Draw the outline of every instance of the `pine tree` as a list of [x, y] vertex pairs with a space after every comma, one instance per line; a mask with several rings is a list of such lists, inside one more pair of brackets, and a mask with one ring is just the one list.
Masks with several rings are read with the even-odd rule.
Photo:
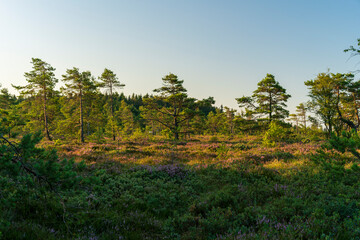
[[305, 130], [306, 132], [307, 124], [307, 112], [308, 108], [306, 104], [302, 103], [300, 103], [296, 108], [296, 113], [298, 114], [296, 114], [301, 122], [303, 128], [304, 126]]
[[221, 109], [216, 109], [216, 111], [215, 113], [211, 112], [208, 114], [206, 123], [207, 129], [208, 132], [212, 134], [225, 133], [227, 128], [227, 120], [228, 120], [225, 112], [222, 112]]
[[259, 116], [261, 120], [266, 120], [270, 122], [274, 120], [282, 120], [288, 116], [289, 114], [288, 110], [285, 109], [287, 100], [292, 96], [287, 94], [285, 89], [276, 81], [274, 76], [268, 73], [265, 78], [261, 80], [258, 84], [258, 88], [254, 91], [252, 96], [248, 97], [236, 98], [237, 101], [240, 107], [245, 107], [245, 110], [249, 116], [252, 115]]
[[42, 105], [42, 117], [43, 119], [45, 136], [46, 136], [48, 140], [52, 140], [49, 132], [48, 111], [47, 113], [48, 102], [48, 98], [52, 96], [54, 90], [55, 84], [59, 81], [55, 77], [54, 73], [55, 69], [49, 64], [38, 58], [32, 58], [33, 70], [24, 74], [27, 81], [29, 85], [23, 86], [12, 86], [21, 92], [20, 93], [25, 96], [33, 96], [41, 99]]
[[[117, 88], [121, 88], [125, 86], [124, 84], [121, 84], [117, 77], [115, 73], [114, 73], [110, 70], [106, 68], [105, 68], [103, 73], [102, 74], [98, 79], [102, 81], [100, 86], [108, 90], [110, 95], [110, 107], [112, 120], [114, 117], [114, 107], [113, 94], [115, 89]], [[114, 142], [116, 138], [115, 135], [115, 128], [112, 123], [112, 135]]]
[[79, 69], [74, 67], [73, 69], [67, 69], [66, 73], [67, 74], [63, 75], [63, 80], [65, 83], [66, 88], [63, 88], [63, 91], [69, 94], [74, 94], [77, 96], [79, 104], [79, 108], [80, 112], [79, 111], [80, 132], [80, 140], [83, 144], [84, 140], [84, 123], [83, 116], [84, 118], [83, 103], [84, 95], [88, 92], [95, 91], [96, 89], [96, 85], [94, 79], [91, 75], [90, 71], [80, 72], [79, 73]]
[[359, 105], [360, 97], [360, 81], [354, 81], [354, 76], [351, 74], [332, 73], [326, 72], [328, 73], [320, 73], [315, 79], [304, 82], [309, 89], [309, 95], [311, 99], [308, 104], [312, 111], [321, 118], [328, 132], [329, 138], [334, 129], [339, 135], [345, 124], [345, 125], [355, 131], [357, 131], [360, 125], [360, 118], [359, 113], [360, 103]]
[[134, 122], [133, 115], [129, 107], [124, 100], [122, 100], [118, 111], [116, 113], [116, 118], [120, 120], [121, 132], [124, 135], [131, 135], [134, 129]]
[[187, 91], [183, 86], [183, 80], [179, 80], [177, 76], [171, 73], [163, 78], [163, 86], [160, 88], [154, 90], [155, 93], [159, 93], [159, 95], [153, 97], [149, 97], [144, 99], [143, 117], [149, 121], [156, 121], [160, 123], [173, 133], [175, 140], [179, 139], [179, 133], [185, 133], [181, 128], [187, 120], [191, 119], [196, 113], [195, 108], [195, 99], [188, 97], [186, 93]]

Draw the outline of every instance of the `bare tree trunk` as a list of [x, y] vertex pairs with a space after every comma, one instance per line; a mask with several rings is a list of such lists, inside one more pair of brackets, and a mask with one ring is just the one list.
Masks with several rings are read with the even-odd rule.
[[152, 135], [155, 135], [156, 134], [154, 125], [154, 121], [153, 120], [151, 121], [152, 125]]
[[47, 100], [46, 95], [46, 88], [44, 85], [43, 89], [44, 93], [43, 98], [43, 107], [44, 117], [45, 133], [46, 136], [49, 141], [52, 141], [52, 137], [51, 139], [48, 128], [47, 114], [46, 107]]
[[269, 122], [273, 121], [272, 120], [272, 96], [270, 91], [269, 96], [269, 119], [270, 117]]
[[173, 114], [174, 118], [174, 130], [175, 140], [179, 140], [178, 126], [179, 122], [178, 124], [177, 114], [176, 107], [174, 110], [174, 116]]
[[116, 139], [114, 124], [115, 123], [114, 116], [114, 111], [113, 96], [112, 85], [110, 85], [110, 93], [111, 109], [111, 114], [113, 121], [112, 127], [113, 141], [117, 140]]
[[80, 90], [80, 139], [83, 144], [84, 142], [84, 134], [83, 119], [83, 101], [82, 90]]

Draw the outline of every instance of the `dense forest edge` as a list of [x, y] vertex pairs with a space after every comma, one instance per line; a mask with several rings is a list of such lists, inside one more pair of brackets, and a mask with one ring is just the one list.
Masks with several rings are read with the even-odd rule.
[[[82, 71], [75, 67], [67, 70], [60, 80], [64, 83], [60, 90], [56, 90], [55, 68], [40, 58], [32, 58], [32, 71], [24, 73], [28, 85], [13, 87], [20, 93], [17, 97], [3, 87], [0, 91], [0, 239], [360, 239], [360, 169], [359, 136], [360, 80], [356, 80], [356, 73], [321, 72], [313, 79], [304, 82], [308, 89], [309, 102], [299, 103], [294, 113], [288, 112], [286, 103], [291, 96], [271, 74], [267, 74], [259, 83], [251, 96], [239, 96], [235, 98], [242, 112], [224, 106], [216, 107], [214, 97], [199, 100], [188, 96], [184, 81], [172, 72], [162, 78], [162, 85], [150, 94], [126, 96], [118, 91], [126, 86], [113, 71], [105, 68], [101, 76], [95, 78], [90, 71]], [[354, 56], [360, 55], [360, 38], [356, 46], [344, 50]]]

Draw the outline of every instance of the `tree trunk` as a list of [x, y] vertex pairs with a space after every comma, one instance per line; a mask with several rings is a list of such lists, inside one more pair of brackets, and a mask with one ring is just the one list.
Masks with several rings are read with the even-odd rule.
[[111, 115], [113, 120], [112, 129], [112, 136], [114, 142], [116, 139], [114, 124], [115, 123], [114, 116], [114, 112], [113, 97], [112, 86], [110, 83], [110, 94], [111, 110]]
[[337, 102], [336, 107], [339, 117], [339, 118], [342, 122], [346, 124], [355, 131], [357, 132], [358, 128], [358, 126], [353, 123], [353, 122], [349, 120], [344, 118], [341, 113], [339, 105], [340, 101], [340, 95], [339, 88], [337, 88]]
[[332, 124], [330, 119], [329, 121], [328, 125], [329, 123], [328, 130], [328, 138], [332, 137], [331, 136], [332, 130]]
[[82, 90], [80, 90], [80, 139], [83, 144], [84, 142], [84, 134], [83, 119], [83, 107]]
[[46, 88], [44, 85], [43, 89], [44, 93], [43, 100], [43, 107], [44, 117], [45, 133], [46, 136], [49, 141], [52, 141], [52, 137], [51, 139], [48, 128], [47, 114], [46, 107], [47, 100], [46, 95]]
[[272, 120], [272, 96], [270, 91], [269, 96], [269, 122], [273, 121]]
[[179, 122], [178, 124], [177, 114], [176, 107], [174, 110], [174, 130], [175, 140], [179, 140], [178, 126]]
[[155, 131], [154, 122], [153, 120], [151, 121], [152, 127], [152, 135], [155, 135]]

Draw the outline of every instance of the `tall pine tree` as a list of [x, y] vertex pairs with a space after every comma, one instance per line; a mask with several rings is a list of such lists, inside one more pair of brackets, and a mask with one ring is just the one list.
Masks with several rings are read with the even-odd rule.
[[28, 83], [26, 86], [12, 86], [21, 92], [21, 94], [27, 96], [33, 96], [41, 99], [42, 103], [42, 116], [44, 127], [45, 136], [48, 140], [52, 140], [49, 130], [48, 114], [47, 111], [48, 98], [52, 96], [54, 90], [55, 84], [59, 81], [55, 77], [54, 73], [55, 69], [49, 64], [38, 58], [32, 58], [33, 70], [24, 74], [25, 77]]
[[[101, 79], [101, 84], [99, 85], [107, 90], [108, 90], [110, 97], [110, 106], [111, 116], [110, 121], [114, 121], [114, 111], [115, 113], [114, 106], [113, 93], [116, 88], [121, 88], [125, 86], [124, 84], [120, 83], [115, 73], [114, 73], [110, 70], [106, 68], [105, 68], [103, 73], [102, 74], [99, 78], [100, 81]], [[112, 136], [114, 141], [116, 140], [116, 136], [115, 131], [116, 133], [115, 127], [112, 123]]]
[[274, 76], [268, 73], [265, 78], [261, 80], [258, 84], [258, 88], [254, 91], [252, 96], [248, 97], [236, 98], [237, 101], [240, 107], [245, 107], [246, 111], [249, 115], [254, 115], [263, 120], [270, 122], [274, 120], [282, 120], [288, 116], [289, 114], [288, 110], [285, 109], [287, 100], [292, 96], [287, 94], [285, 89], [276, 81]]
[[94, 79], [91, 75], [90, 71], [80, 72], [79, 73], [79, 69], [74, 67], [73, 69], [69, 69], [67, 70], [65, 75], [63, 75], [63, 80], [65, 83], [66, 89], [65, 87], [64, 91], [70, 94], [74, 94], [78, 97], [79, 107], [80, 112], [79, 112], [80, 134], [80, 140], [83, 144], [84, 140], [84, 125], [83, 116], [84, 118], [83, 103], [84, 95], [88, 92], [94, 91], [96, 88], [95, 80]]

